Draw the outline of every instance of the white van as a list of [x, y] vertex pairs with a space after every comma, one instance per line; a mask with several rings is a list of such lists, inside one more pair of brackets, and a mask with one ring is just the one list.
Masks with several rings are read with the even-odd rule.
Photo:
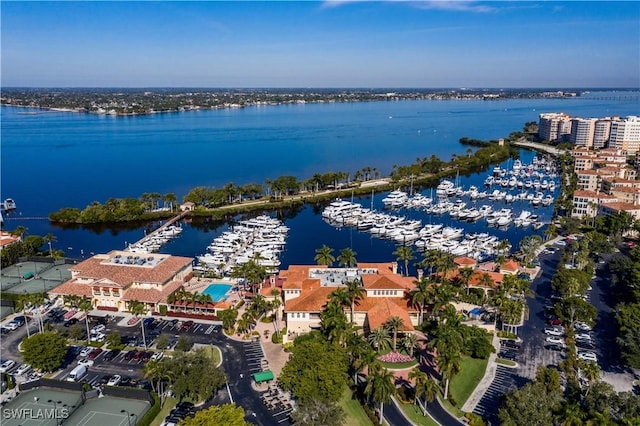
[[78, 365], [72, 370], [67, 378], [67, 381], [78, 382], [86, 375], [88, 370], [86, 366], [84, 365]]

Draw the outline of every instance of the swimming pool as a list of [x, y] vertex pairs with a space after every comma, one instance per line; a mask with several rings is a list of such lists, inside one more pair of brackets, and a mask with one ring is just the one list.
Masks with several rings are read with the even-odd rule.
[[204, 294], [210, 295], [213, 301], [217, 302], [226, 298], [226, 293], [232, 288], [232, 284], [216, 283], [212, 283], [205, 288], [202, 292]]

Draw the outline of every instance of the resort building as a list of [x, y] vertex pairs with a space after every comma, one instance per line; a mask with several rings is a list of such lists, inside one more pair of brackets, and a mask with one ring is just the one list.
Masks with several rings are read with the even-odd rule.
[[[284, 310], [288, 331], [292, 333], [305, 333], [320, 327], [320, 314], [328, 302], [331, 293], [349, 281], [359, 280], [363, 288], [364, 295], [355, 306], [354, 323], [368, 331], [375, 329], [394, 316], [400, 317], [404, 324], [404, 331], [411, 331], [418, 323], [418, 310], [406, 296], [415, 286], [415, 277], [405, 277], [397, 273], [397, 264], [393, 262], [376, 264], [360, 263], [355, 268], [329, 268], [322, 266], [293, 265], [279, 273], [284, 280], [282, 288], [284, 299]], [[348, 317], [350, 312], [346, 309]]]
[[573, 207], [571, 216], [580, 219], [587, 217], [593, 218], [598, 214], [600, 204], [617, 203], [618, 201], [617, 197], [601, 192], [597, 192], [586, 190], [575, 190], [573, 196]]
[[623, 212], [627, 213], [635, 220], [640, 220], [640, 204], [633, 204], [621, 202], [614, 202], [616, 203], [604, 204], [600, 207], [601, 214], [608, 215]]
[[192, 258], [174, 256], [155, 253], [139, 256], [127, 251], [112, 251], [106, 254], [98, 254], [73, 266], [70, 270], [72, 275], [71, 279], [50, 291], [50, 296], [66, 296], [70, 295], [85, 296], [91, 299], [92, 305], [96, 308], [118, 311], [127, 311], [127, 301], [134, 301], [143, 302], [149, 311], [157, 311], [161, 304], [166, 305], [168, 296], [183, 286], [192, 276]]
[[594, 128], [592, 148], [598, 149], [607, 147], [609, 140], [612, 119], [608, 117], [596, 120]]
[[626, 155], [635, 154], [640, 148], [640, 117], [636, 116], [629, 116], [623, 119], [613, 121], [612, 120], [608, 146], [623, 151]]
[[15, 235], [5, 231], [0, 231], [0, 250], [1, 250], [9, 245], [21, 240], [20, 236]]
[[554, 142], [564, 140], [571, 134], [571, 123], [572, 117], [564, 113], [544, 113], [539, 115], [539, 136], [541, 139]]
[[594, 144], [594, 136], [597, 119], [593, 118], [586, 119], [584, 118], [573, 118], [571, 121], [571, 132], [569, 136], [569, 141], [576, 146], [583, 146], [588, 148], [592, 148]]

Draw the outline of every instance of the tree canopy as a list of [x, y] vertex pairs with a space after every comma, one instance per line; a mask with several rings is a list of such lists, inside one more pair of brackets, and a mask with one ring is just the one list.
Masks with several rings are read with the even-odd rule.
[[43, 332], [24, 339], [22, 343], [23, 358], [24, 362], [30, 364], [33, 368], [40, 369], [44, 371], [54, 371], [60, 367], [67, 353], [68, 349], [66, 339], [56, 332]]
[[244, 420], [245, 414], [244, 410], [242, 407], [231, 404], [223, 404], [225, 405], [213, 406], [204, 410], [200, 410], [192, 417], [187, 417], [179, 423], [182, 426], [217, 426], [221, 425], [230, 426], [248, 426], [252, 424]]

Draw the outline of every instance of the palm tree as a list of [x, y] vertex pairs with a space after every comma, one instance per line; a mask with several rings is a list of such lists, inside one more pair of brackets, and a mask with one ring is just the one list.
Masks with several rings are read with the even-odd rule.
[[314, 258], [318, 265], [325, 265], [328, 267], [332, 266], [335, 261], [335, 257], [332, 255], [333, 249], [325, 245], [320, 248], [315, 250], [316, 254]]
[[16, 227], [17, 228], [10, 233], [21, 238], [27, 233], [28, 228], [25, 227], [21, 225], [20, 225]]
[[346, 294], [350, 302], [351, 323], [354, 323], [355, 307], [356, 303], [364, 297], [365, 291], [360, 280], [358, 279], [353, 279], [345, 283], [346, 287]]
[[401, 343], [403, 348], [406, 350], [408, 355], [413, 356], [414, 352], [418, 345], [418, 341], [417, 336], [413, 333], [409, 333], [404, 336]]
[[341, 345], [347, 337], [346, 333], [349, 325], [341, 303], [336, 299], [332, 298], [326, 305], [320, 314], [322, 332], [327, 339], [332, 342], [337, 342]]
[[31, 337], [30, 336], [28, 317], [27, 318], [26, 311], [30, 304], [30, 300], [29, 295], [25, 294], [18, 297], [16, 301], [16, 311], [22, 311], [25, 321], [25, 325], [27, 332], [27, 338]]
[[421, 279], [414, 282], [416, 286], [409, 294], [412, 304], [419, 306], [419, 324], [422, 325], [424, 318], [424, 311], [426, 304], [432, 300], [433, 295], [433, 291], [432, 283], [426, 277], [422, 277]]
[[428, 377], [427, 375], [416, 367], [409, 372], [408, 377], [409, 380], [414, 380], [415, 396], [414, 402], [418, 402], [421, 397], [424, 397], [425, 406], [421, 405], [421, 408], [425, 417], [426, 415], [426, 408], [425, 410], [426, 403], [431, 402], [436, 398], [438, 390], [438, 385], [436, 381]]
[[408, 276], [408, 265], [410, 261], [414, 259], [414, 254], [412, 248], [409, 246], [400, 246], [392, 253], [396, 257], [398, 261], [403, 261], [405, 266], [405, 276]]
[[367, 382], [364, 393], [373, 399], [374, 402], [380, 404], [380, 419], [379, 424], [382, 424], [383, 420], [383, 407], [385, 402], [389, 402], [392, 396], [396, 394], [396, 389], [393, 383], [394, 375], [385, 368], [377, 368], [370, 372], [367, 378]]
[[88, 317], [88, 312], [92, 310], [92, 308], [93, 308], [91, 299], [90, 299], [83, 295], [82, 299], [79, 300], [77, 304], [78, 309], [82, 310], [85, 314], [85, 322], [87, 337], [87, 342], [91, 341], [90, 340], [89, 326]]
[[367, 339], [370, 344], [372, 345], [375, 350], [379, 352], [389, 347], [390, 341], [389, 335], [387, 330], [383, 327], [379, 327], [373, 330], [372, 330]]
[[583, 419], [583, 412], [581, 407], [577, 404], [566, 404], [563, 409], [561, 426], [581, 426], [584, 424]]
[[469, 293], [469, 285], [471, 278], [474, 273], [473, 269], [468, 267], [464, 267], [459, 270], [459, 277], [461, 282], [463, 286], [466, 290], [467, 296]]
[[461, 371], [461, 358], [459, 350], [455, 350], [448, 348], [443, 352], [439, 352], [437, 359], [438, 368], [445, 382], [444, 399], [448, 398], [449, 383], [452, 377]]
[[356, 257], [357, 253], [350, 248], [345, 248], [341, 250], [341, 251], [338, 257], [338, 261], [341, 266], [349, 267], [353, 267], [357, 265]]
[[47, 233], [43, 239], [46, 243], [48, 243], [50, 255], [53, 259], [52, 242], [57, 242], [57, 239], [53, 234], [49, 233]]
[[404, 327], [404, 323], [402, 319], [397, 316], [393, 316], [385, 322], [385, 326], [387, 330], [392, 332], [393, 338], [393, 351], [396, 352], [397, 342], [397, 331]]
[[[127, 310], [136, 316], [142, 315], [146, 312], [145, 303], [135, 300], [131, 300], [127, 302]], [[143, 346], [145, 350], [147, 348], [146, 344], [146, 340], [144, 326], [144, 321], [140, 320], [143, 340]]]

